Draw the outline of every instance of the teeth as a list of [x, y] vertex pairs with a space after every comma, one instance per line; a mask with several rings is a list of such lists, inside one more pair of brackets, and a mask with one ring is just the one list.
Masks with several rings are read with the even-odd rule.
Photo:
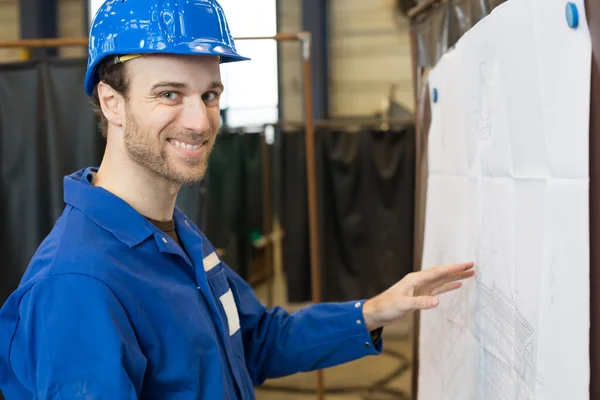
[[200, 145], [193, 145], [180, 142], [176, 140], [172, 140], [171, 143], [175, 145], [175, 146], [183, 149], [194, 150], [200, 148]]

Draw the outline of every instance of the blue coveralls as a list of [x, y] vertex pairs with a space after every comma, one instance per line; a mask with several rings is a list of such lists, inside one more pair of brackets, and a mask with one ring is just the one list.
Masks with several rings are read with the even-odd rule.
[[185, 252], [177, 243], [122, 200], [104, 189], [91, 185], [93, 167], [65, 176], [64, 197], [67, 206], [52, 231], [36, 252], [19, 286], [0, 311], [0, 388], [8, 400], [89, 398], [94, 399], [255, 399], [253, 387], [271, 378], [332, 366], [382, 352], [382, 342], [373, 343], [364, 323], [362, 312], [363, 301], [314, 305], [291, 315], [279, 307], [269, 311], [256, 298], [252, 288], [219, 259], [213, 247], [200, 230], [177, 208], [174, 213], [175, 225]]

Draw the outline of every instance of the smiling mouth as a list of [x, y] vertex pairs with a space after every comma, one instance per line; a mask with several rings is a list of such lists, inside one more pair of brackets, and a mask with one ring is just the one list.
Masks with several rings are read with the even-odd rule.
[[175, 148], [181, 152], [186, 156], [195, 156], [199, 155], [201, 150], [204, 148], [208, 141], [192, 141], [195, 143], [186, 143], [182, 141], [174, 139], [168, 139], [168, 142], [172, 144]]
[[205, 143], [200, 144], [187, 144], [173, 139], [169, 141], [176, 147], [183, 148], [181, 149], [195, 150], [201, 147], [202, 144], [204, 144]]

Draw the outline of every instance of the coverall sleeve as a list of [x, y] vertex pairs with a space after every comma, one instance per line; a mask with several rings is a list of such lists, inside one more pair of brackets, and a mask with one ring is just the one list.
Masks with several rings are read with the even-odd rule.
[[108, 286], [95, 278], [79, 274], [49, 275], [35, 283], [22, 299], [19, 308], [19, 320], [11, 347], [11, 366], [18, 378], [40, 399], [48, 400], [59, 399], [138, 399], [146, 367], [146, 360], [138, 346], [136, 337], [124, 308]]
[[370, 333], [365, 326], [362, 308], [364, 302], [360, 300], [351, 302], [314, 304], [294, 313], [290, 313], [279, 307], [269, 310], [259, 302], [252, 288], [232, 270], [226, 267], [238, 309], [248, 371], [255, 385], [260, 385], [267, 379], [277, 378], [300, 372], [304, 372], [331, 367], [358, 359], [365, 356], [382, 354], [383, 340], [373, 344]]

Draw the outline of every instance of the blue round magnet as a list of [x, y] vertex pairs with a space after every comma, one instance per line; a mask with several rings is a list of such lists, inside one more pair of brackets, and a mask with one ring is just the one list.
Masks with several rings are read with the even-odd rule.
[[567, 22], [569, 27], [573, 29], [577, 28], [578, 26], [578, 11], [577, 7], [574, 3], [570, 2], [568, 2], [565, 10]]
[[433, 96], [433, 102], [436, 103], [437, 103], [438, 99], [438, 93], [437, 88], [433, 88], [432, 94]]

